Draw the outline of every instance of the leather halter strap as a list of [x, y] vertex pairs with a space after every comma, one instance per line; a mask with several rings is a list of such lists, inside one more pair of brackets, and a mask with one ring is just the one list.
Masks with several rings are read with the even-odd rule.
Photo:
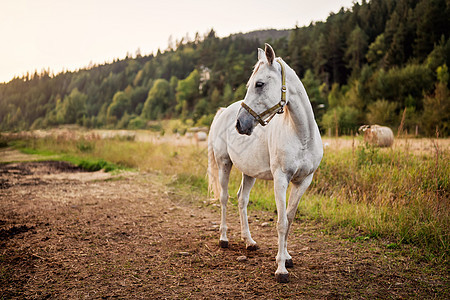
[[242, 107], [248, 111], [262, 126], [266, 126], [276, 114], [282, 114], [284, 111], [284, 107], [286, 104], [286, 79], [284, 66], [278, 58], [276, 61], [280, 64], [281, 68], [282, 77], [281, 98], [280, 102], [268, 109], [259, 114], [258, 114], [246, 104], [243, 102], [241, 103]]

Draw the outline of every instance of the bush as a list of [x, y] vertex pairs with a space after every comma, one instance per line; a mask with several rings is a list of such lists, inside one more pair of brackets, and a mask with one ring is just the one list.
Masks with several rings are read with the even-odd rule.
[[406, 98], [410, 95], [416, 99], [421, 99], [424, 90], [426, 92], [432, 90], [433, 84], [433, 75], [431, 70], [424, 65], [410, 64], [402, 68], [393, 68], [386, 72], [383, 69], [377, 72], [373, 75], [373, 79], [371, 87], [371, 93], [372, 99], [388, 99], [386, 100], [401, 102], [401, 100]]
[[209, 127], [211, 124], [213, 120], [215, 115], [213, 114], [207, 114], [209, 115], [204, 115], [196, 122], [196, 126], [205, 126]]
[[112, 103], [109, 106], [107, 110], [107, 114], [108, 118], [113, 118], [114, 116], [117, 120], [122, 118], [122, 117], [127, 110], [129, 110], [130, 106], [130, 99], [126, 93], [122, 91], [119, 91], [114, 94]]
[[349, 134], [351, 132], [356, 132], [358, 125], [358, 121], [360, 113], [356, 108], [345, 106], [346, 107], [339, 106], [326, 112], [323, 117], [321, 123], [322, 127], [326, 129], [330, 129], [333, 131], [337, 128], [340, 133], [345, 133]]
[[432, 136], [436, 134], [437, 129], [441, 135], [446, 136], [450, 134], [450, 92], [447, 86], [449, 75], [447, 66], [445, 64], [437, 69], [437, 74], [439, 82], [435, 85], [435, 90], [433, 94], [429, 95], [424, 98], [424, 109], [422, 117], [422, 128], [425, 130], [426, 134]]
[[141, 117], [137, 116], [136, 116], [129, 121], [128, 125], [128, 129], [133, 130], [140, 129], [144, 129], [145, 127], [145, 122]]
[[153, 121], [149, 121], [147, 124], [147, 128], [152, 131], [156, 132], [160, 132], [163, 128], [161, 123], [159, 122]]
[[0, 132], [0, 148], [8, 147], [8, 139], [2, 135], [1, 134]]
[[132, 119], [137, 116], [133, 115], [129, 115], [126, 111], [119, 121], [116, 126], [116, 128], [120, 129], [124, 129], [128, 128], [128, 125], [131, 120]]
[[82, 152], [92, 152], [92, 151], [95, 147], [95, 143], [93, 142], [87, 141], [83, 139], [79, 141], [78, 141], [76, 146], [79, 151]]
[[155, 82], [149, 92], [146, 100], [142, 109], [141, 117], [151, 120], [154, 120], [163, 117], [167, 112], [167, 111], [173, 104], [170, 98], [170, 85], [168, 81], [164, 79], [159, 79], [155, 81]]
[[369, 124], [390, 125], [394, 125], [396, 121], [396, 113], [395, 111], [397, 107], [397, 103], [391, 102], [384, 99], [380, 99], [373, 103], [368, 106], [367, 120]]
[[98, 171], [102, 169], [103, 169], [107, 172], [113, 171], [114, 170], [118, 168], [116, 165], [107, 162], [101, 159], [99, 160], [83, 160], [77, 165], [87, 171], [92, 172]]

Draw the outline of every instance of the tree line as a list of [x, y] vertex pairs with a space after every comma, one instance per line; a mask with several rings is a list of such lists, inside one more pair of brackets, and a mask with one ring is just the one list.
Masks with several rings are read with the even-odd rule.
[[245, 98], [246, 84], [256, 60], [256, 49], [263, 46], [263, 42], [270, 42], [277, 53], [297, 72], [307, 90], [322, 132], [337, 130], [340, 134], [355, 132], [361, 124], [376, 124], [386, 125], [413, 133], [418, 129], [420, 135], [433, 136], [438, 129], [442, 137], [450, 134], [450, 98], [449, 85], [450, 45], [450, 2], [445, 0], [364, 0], [329, 16], [326, 21], [313, 23], [308, 26], [293, 28], [288, 35], [275, 33], [267, 41], [260, 41], [255, 34], [240, 34], [218, 39], [213, 29], [205, 34], [169, 43], [168, 49], [144, 57], [140, 53], [106, 64], [93, 66], [74, 72], [63, 72], [54, 76], [47, 71], [22, 76], [0, 85], [0, 130], [17, 130], [46, 128], [63, 124], [77, 124], [90, 128], [124, 128], [133, 129], [146, 128], [151, 120], [170, 118], [192, 119], [197, 125], [209, 125], [217, 108]]

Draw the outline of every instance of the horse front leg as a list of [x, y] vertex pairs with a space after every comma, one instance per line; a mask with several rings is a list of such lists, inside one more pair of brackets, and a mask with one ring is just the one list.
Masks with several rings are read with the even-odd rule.
[[220, 233], [219, 246], [222, 248], [228, 248], [227, 227], [226, 221], [227, 205], [229, 195], [228, 192], [228, 187], [229, 179], [232, 163], [230, 162], [226, 162], [219, 164], [219, 181], [221, 189], [220, 195], [221, 211], [221, 217], [220, 230], [219, 228]]
[[287, 239], [289, 232], [291, 226], [295, 217], [299, 202], [302, 196], [311, 183], [314, 174], [310, 174], [300, 183], [294, 183], [289, 198], [287, 212], [288, 226], [285, 239], [285, 245], [286, 255], [287, 259], [285, 264], [287, 268], [293, 268], [293, 261], [287, 250]]
[[242, 174], [242, 179], [240, 187], [238, 193], [238, 198], [240, 218], [241, 230], [241, 236], [242, 240], [246, 243], [246, 250], [257, 250], [258, 248], [256, 242], [252, 239], [249, 228], [247, 212], [247, 208], [249, 200], [249, 195], [252, 188], [255, 182], [255, 178]]
[[288, 272], [286, 268], [286, 260], [291, 259], [287, 252], [286, 247], [287, 234], [289, 226], [286, 209], [286, 193], [289, 182], [286, 175], [281, 172], [277, 172], [280, 174], [274, 174], [274, 191], [278, 217], [277, 221], [278, 243], [278, 252], [276, 257], [276, 261], [278, 266], [275, 275], [277, 282], [284, 283], [289, 282], [289, 277]]

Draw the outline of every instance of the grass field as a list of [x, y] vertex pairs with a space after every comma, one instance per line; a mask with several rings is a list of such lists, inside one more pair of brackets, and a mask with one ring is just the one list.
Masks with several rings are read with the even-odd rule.
[[[416, 141], [404, 139], [392, 149], [381, 149], [370, 147], [359, 140], [348, 137], [337, 139], [325, 139], [326, 146], [324, 157], [311, 185], [300, 204], [297, 217], [313, 219], [323, 223], [326, 230], [338, 231], [350, 239], [367, 239], [376, 238], [386, 240], [386, 247], [399, 248], [409, 244], [414, 246], [414, 253], [418, 258], [443, 262], [447, 264], [449, 260], [450, 196], [450, 174], [448, 140], [427, 141], [427, 149], [415, 149]], [[97, 170], [102, 168], [108, 171], [124, 168], [130, 168], [145, 172], [157, 172], [167, 176], [169, 184], [187, 193], [200, 193], [208, 200], [206, 175], [207, 159], [206, 143], [172, 142], [166, 137], [163, 141], [155, 139], [151, 142], [140, 142], [128, 137], [102, 138], [92, 134], [89, 138], [63, 134], [39, 138], [31, 137], [1, 142], [3, 146], [8, 144], [30, 154], [43, 154], [54, 159], [62, 159], [79, 165], [89, 170]], [[272, 182], [257, 181], [251, 193], [249, 210], [262, 210], [275, 211]], [[237, 204], [236, 194], [240, 183], [240, 173], [234, 169], [231, 176], [230, 187], [231, 203]]]

